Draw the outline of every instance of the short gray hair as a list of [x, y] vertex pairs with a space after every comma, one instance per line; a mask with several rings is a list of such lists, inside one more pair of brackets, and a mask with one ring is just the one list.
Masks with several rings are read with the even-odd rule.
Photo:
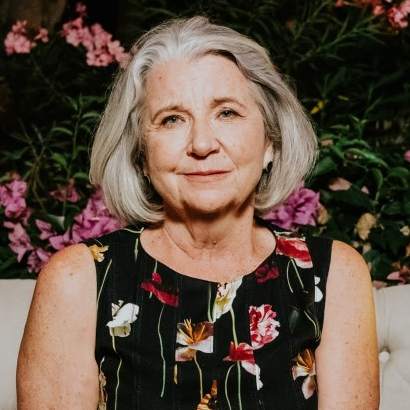
[[164, 218], [161, 198], [145, 180], [143, 175], [144, 149], [143, 120], [145, 105], [144, 88], [148, 72], [158, 63], [177, 58], [195, 59], [208, 54], [222, 55], [235, 62], [254, 90], [257, 102], [263, 116], [267, 141], [272, 144], [274, 155], [272, 166], [268, 172], [264, 171], [256, 188], [255, 213], [259, 215], [282, 203], [296, 187], [300, 185], [312, 168], [317, 154], [317, 140], [311, 124], [303, 108], [286, 82], [274, 67], [266, 50], [251, 39], [227, 27], [212, 24], [204, 17], [197, 16], [189, 19], [177, 19], [166, 22], [148, 31], [136, 42], [131, 51], [132, 58], [129, 64], [117, 77], [94, 139], [91, 157], [90, 179], [93, 184], [102, 188], [107, 205], [111, 212], [125, 223], [158, 223]]

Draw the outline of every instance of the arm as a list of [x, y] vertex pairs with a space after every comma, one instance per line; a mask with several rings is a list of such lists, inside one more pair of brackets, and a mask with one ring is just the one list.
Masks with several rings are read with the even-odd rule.
[[20, 349], [17, 370], [17, 393], [19, 410], [45, 410], [50, 409], [69, 410], [95, 410], [98, 402], [98, 368], [94, 358], [96, 315], [96, 278], [95, 267], [90, 253], [85, 245], [74, 245], [53, 256], [40, 274], [37, 282]]
[[370, 275], [363, 259], [354, 249], [343, 243], [336, 241], [333, 245], [328, 281], [322, 339], [320, 344], [316, 351], [316, 367], [319, 392], [319, 410], [377, 410], [379, 406], [379, 382], [378, 353], [374, 309]]

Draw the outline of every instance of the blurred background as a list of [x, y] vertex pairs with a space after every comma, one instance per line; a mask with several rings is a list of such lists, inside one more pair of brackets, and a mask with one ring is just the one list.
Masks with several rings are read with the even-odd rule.
[[89, 184], [87, 173], [90, 143], [115, 74], [127, 64], [129, 49], [139, 35], [164, 19], [201, 14], [215, 22], [227, 25], [251, 37], [268, 49], [276, 66], [291, 85], [315, 124], [320, 144], [320, 157], [313, 174], [282, 206], [269, 212], [266, 217], [284, 228], [337, 238], [353, 245], [367, 259], [375, 287], [410, 282], [410, 57], [409, 0], [218, 0], [214, 1], [152, 0], [85, 0], [80, 3], [69, 0], [0, 0], [0, 234], [0, 278], [34, 277], [52, 253], [68, 244], [115, 229], [121, 225], [106, 209], [100, 192]]

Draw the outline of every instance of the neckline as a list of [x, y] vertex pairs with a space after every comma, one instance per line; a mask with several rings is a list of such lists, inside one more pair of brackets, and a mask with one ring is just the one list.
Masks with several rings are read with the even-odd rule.
[[[138, 254], [137, 259], [141, 256], [150, 261], [157, 266], [160, 266], [169, 271], [174, 275], [183, 278], [204, 283], [213, 284], [234, 284], [245, 279], [254, 275], [257, 270], [263, 266], [276, 255], [277, 247], [277, 236], [275, 231], [275, 227], [268, 221], [266, 221], [259, 217], [255, 216], [255, 219], [263, 226], [269, 230], [269, 231], [275, 239], [275, 245], [273, 249], [259, 264], [255, 269], [250, 272], [244, 274], [232, 280], [226, 281], [216, 281], [205, 279], [200, 278], [182, 273], [175, 270], [164, 263], [155, 258], [146, 251], [141, 242], [141, 240], [138, 240], [138, 246], [137, 244]], [[140, 230], [139, 235], [141, 235], [145, 227]]]

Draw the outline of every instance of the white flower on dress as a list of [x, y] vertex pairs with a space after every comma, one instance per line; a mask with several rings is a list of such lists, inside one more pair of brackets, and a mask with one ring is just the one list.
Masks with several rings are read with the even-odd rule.
[[224, 314], [230, 310], [233, 302], [236, 296], [236, 293], [242, 282], [242, 278], [232, 282], [223, 283], [219, 283], [217, 287], [217, 293], [214, 304], [212, 318], [214, 322]]
[[112, 336], [125, 337], [129, 335], [131, 331], [131, 324], [136, 321], [139, 310], [139, 306], [134, 304], [130, 303], [123, 305], [123, 301], [119, 300], [118, 304], [111, 303], [113, 320], [108, 322], [107, 325], [109, 327], [110, 335]]
[[315, 284], [315, 302], [317, 302], [321, 301], [323, 297], [323, 293], [322, 292], [317, 285], [319, 284], [320, 280], [320, 278], [316, 276], [314, 276]]

